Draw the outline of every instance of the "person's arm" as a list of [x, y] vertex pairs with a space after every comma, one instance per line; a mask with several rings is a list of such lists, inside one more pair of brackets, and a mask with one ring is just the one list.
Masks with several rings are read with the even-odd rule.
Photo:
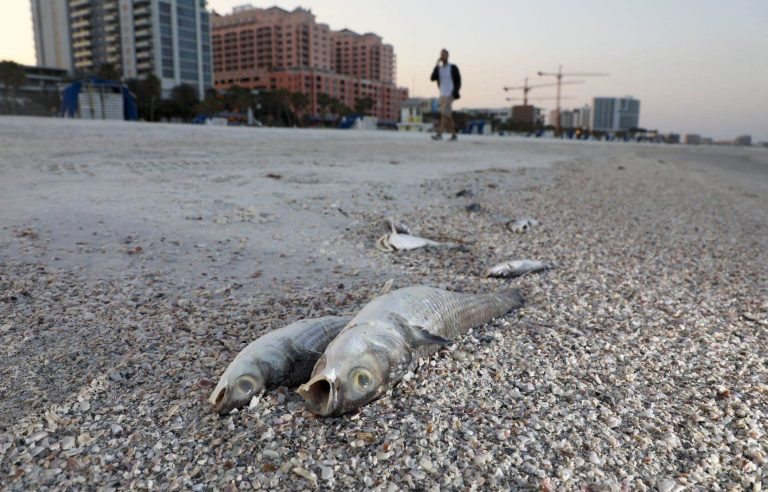
[[461, 77], [460, 72], [457, 66], [453, 65], [452, 66], [452, 77], [455, 91], [459, 91], [461, 88]]
[[460, 94], [459, 92], [461, 88], [461, 77], [460, 72], [457, 66], [452, 65], [452, 78], [454, 86], [453, 94], [452, 95], [454, 99], [460, 99]]
[[436, 65], [433, 70], [432, 74], [431, 75], [431, 81], [437, 81], [439, 86], [439, 69], [438, 65]]

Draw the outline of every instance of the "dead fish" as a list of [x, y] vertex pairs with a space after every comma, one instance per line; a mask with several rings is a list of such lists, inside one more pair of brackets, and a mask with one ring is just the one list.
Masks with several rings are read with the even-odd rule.
[[500, 263], [488, 269], [484, 273], [484, 277], [498, 277], [502, 278], [517, 277], [529, 273], [534, 273], [547, 270], [553, 267], [552, 265], [543, 263], [539, 261], [524, 259], [522, 260], [514, 260]]
[[471, 328], [480, 325], [523, 305], [521, 290], [514, 288], [491, 294], [464, 294], [423, 286], [416, 286], [396, 290], [376, 298], [364, 307], [328, 346], [314, 368], [311, 379], [296, 391], [304, 398], [307, 409], [321, 416], [337, 416], [353, 410], [377, 398], [400, 381], [419, 356], [428, 356]]
[[264, 388], [280, 386], [294, 386], [306, 381], [310, 377], [313, 367], [331, 340], [335, 338], [352, 317], [326, 317], [301, 320], [266, 334], [246, 346], [235, 358], [225, 371], [209, 398], [214, 410], [222, 415], [248, 404], [253, 396], [257, 394]]
[[521, 234], [526, 233], [530, 229], [534, 227], [539, 225], [539, 222], [533, 218], [526, 217], [517, 219], [508, 223], [507, 226], [512, 232]]
[[386, 228], [391, 229], [389, 228], [394, 228], [395, 231], [401, 234], [412, 234], [411, 230], [405, 223], [401, 222], [395, 222], [393, 219], [389, 218], [386, 221]]
[[410, 250], [426, 247], [436, 247], [455, 248], [459, 246], [453, 243], [442, 243], [412, 235], [399, 233], [394, 223], [390, 221], [391, 231], [380, 238], [376, 242], [377, 249], [386, 252]]

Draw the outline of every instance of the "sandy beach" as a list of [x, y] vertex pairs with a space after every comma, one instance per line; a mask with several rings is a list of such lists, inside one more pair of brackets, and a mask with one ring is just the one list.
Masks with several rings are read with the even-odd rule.
[[[432, 142], [426, 134], [324, 130], [262, 129], [0, 117], [0, 487], [11, 490], [97, 489], [184, 490], [312, 489], [383, 490], [562, 489], [617, 490], [758, 489], [768, 487], [768, 153], [765, 149], [563, 141], [502, 137], [464, 137], [458, 142]], [[491, 292], [509, 285], [520, 285], [528, 302], [523, 309], [471, 331], [454, 346], [427, 359], [394, 390], [356, 413], [326, 420], [308, 413], [291, 387], [265, 392], [247, 409], [224, 418], [214, 414], [206, 400], [223, 369], [245, 345], [266, 332], [305, 317], [356, 312], [392, 278], [396, 287], [427, 285], [465, 292]], [[384, 253], [373, 247], [389, 216], [404, 222], [419, 236], [461, 243], [462, 249]], [[496, 262], [524, 257], [558, 264], [557, 269], [512, 280], [482, 278], [482, 271]], [[505, 223], [521, 216], [535, 217], [541, 224], [525, 234], [512, 234]]]

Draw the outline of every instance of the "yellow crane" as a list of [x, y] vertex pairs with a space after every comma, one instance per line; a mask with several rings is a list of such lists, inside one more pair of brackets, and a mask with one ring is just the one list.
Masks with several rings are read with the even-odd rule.
[[562, 73], [562, 65], [560, 65], [557, 72], [546, 72], [538, 71], [538, 76], [552, 76], [556, 77], [556, 84], [550, 84], [558, 86], [556, 96], [557, 101], [556, 106], [556, 120], [555, 127], [556, 135], [560, 135], [561, 128], [560, 125], [560, 109], [561, 89], [561, 85], [569, 84], [571, 82], [562, 82], [562, 77], [579, 76], [577, 77], [596, 76], [608, 76], [608, 73], [601, 73], [597, 72], [593, 73]]
[[[552, 87], [558, 84], [553, 83], [530, 85], [528, 83], [528, 77], [525, 77], [523, 86], [507, 86], [503, 87], [503, 91], [519, 90], [523, 90], [523, 97], [524, 105], [527, 106], [528, 104], [528, 94], [531, 90], [535, 88], [548, 87]], [[571, 81], [564, 83], [565, 85], [580, 84], [586, 81]]]

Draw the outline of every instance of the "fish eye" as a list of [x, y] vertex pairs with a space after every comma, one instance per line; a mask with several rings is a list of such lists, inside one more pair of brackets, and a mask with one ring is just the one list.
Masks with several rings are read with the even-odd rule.
[[253, 391], [254, 387], [254, 383], [250, 378], [246, 377], [242, 377], [237, 381], [237, 385], [240, 390], [247, 395], [248, 395]]
[[358, 368], [353, 371], [352, 376], [352, 381], [355, 387], [359, 389], [365, 390], [371, 385], [372, 381], [371, 373], [367, 369]]

